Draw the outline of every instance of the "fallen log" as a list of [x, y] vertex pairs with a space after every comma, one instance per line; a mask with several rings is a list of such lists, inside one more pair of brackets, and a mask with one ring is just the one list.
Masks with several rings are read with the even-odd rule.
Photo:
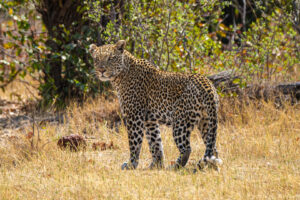
[[276, 90], [281, 91], [284, 95], [291, 94], [293, 94], [296, 98], [298, 101], [300, 98], [300, 82], [294, 82], [296, 83], [292, 83], [278, 84], [275, 89]]
[[215, 87], [218, 87], [220, 84], [221, 83], [227, 82], [232, 83], [232, 81], [240, 77], [238, 75], [237, 76], [234, 70], [226, 70], [228, 71], [223, 71], [219, 73], [212, 75], [208, 76], [208, 80], [209, 78], [213, 83]]
[[234, 92], [240, 95], [245, 95], [252, 99], [263, 99], [267, 101], [271, 99], [290, 100], [294, 104], [295, 102], [300, 100], [300, 82], [290, 83], [281, 83], [273, 85], [269, 83], [261, 84], [263, 85], [253, 84], [248, 86], [244, 88], [240, 88], [238, 84], [232, 83], [236, 79], [242, 78], [236, 74], [234, 70], [227, 70], [213, 75], [207, 76], [213, 83], [216, 88], [221, 88], [221, 91], [225, 93], [232, 93]]

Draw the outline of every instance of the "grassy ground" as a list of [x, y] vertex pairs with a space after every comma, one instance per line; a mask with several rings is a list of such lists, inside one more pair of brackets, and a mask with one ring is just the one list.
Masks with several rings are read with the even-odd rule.
[[[33, 150], [26, 135], [31, 131], [30, 127], [19, 130], [13, 135], [1, 135], [0, 140], [0, 199], [300, 199], [300, 108], [287, 106], [283, 109], [275, 109], [272, 103], [261, 103], [257, 105], [240, 106], [228, 100], [222, 102], [220, 124], [217, 144], [223, 163], [219, 172], [207, 169], [203, 172], [192, 173], [196, 163], [202, 156], [204, 152], [204, 145], [197, 131], [192, 134], [192, 152], [191, 157], [185, 169], [177, 171], [157, 170], [148, 170], [147, 166], [151, 163], [151, 157], [146, 140], [144, 141], [138, 169], [133, 171], [120, 171], [120, 165], [128, 159], [128, 147], [126, 131], [123, 126], [118, 134], [106, 128], [105, 122], [94, 123], [90, 114], [98, 108], [110, 109], [116, 105], [99, 100], [87, 102], [82, 108], [75, 105], [70, 107], [68, 111], [70, 118], [68, 124], [56, 125], [46, 124], [40, 126], [40, 135], [41, 139], [38, 143], [38, 150]], [[60, 150], [55, 143], [60, 136], [72, 133], [83, 134], [84, 130], [89, 136], [89, 146], [85, 152], [81, 151], [76, 153]], [[165, 155], [165, 166], [170, 165], [172, 161], [176, 160], [178, 153], [172, 138], [170, 129], [162, 127], [162, 133]], [[113, 142], [116, 148], [104, 151], [92, 149], [90, 144], [94, 141]], [[34, 147], [37, 142], [35, 136]]]

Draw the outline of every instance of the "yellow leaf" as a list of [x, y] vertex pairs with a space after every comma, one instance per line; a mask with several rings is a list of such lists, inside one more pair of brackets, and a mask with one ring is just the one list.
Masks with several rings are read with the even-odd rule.
[[42, 50], [45, 50], [46, 49], [45, 46], [39, 45], [38, 48]]
[[181, 50], [178, 46], [175, 46], [175, 50], [178, 52], [182, 51]]
[[13, 45], [12, 43], [11, 43], [7, 43], [3, 44], [4, 49], [9, 49], [14, 46]]
[[233, 82], [231, 83], [238, 84], [240, 83], [240, 79], [235, 79], [232, 81]]
[[9, 15], [12, 15], [13, 13], [13, 9], [11, 8], [9, 8]]
[[225, 24], [221, 23], [219, 26], [221, 30], [225, 30], [228, 31], [229, 29]]
[[218, 34], [222, 37], [226, 37], [226, 34], [222, 31], [217, 31]]
[[276, 8], [275, 11], [277, 14], [281, 14], [282, 12], [283, 11], [279, 8]]
[[8, 27], [12, 27], [14, 24], [12, 20], [10, 20], [6, 22], [7, 26]]

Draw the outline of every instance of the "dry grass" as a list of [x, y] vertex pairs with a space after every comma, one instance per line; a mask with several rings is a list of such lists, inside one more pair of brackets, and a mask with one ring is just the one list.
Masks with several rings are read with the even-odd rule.
[[[282, 110], [275, 109], [272, 103], [260, 103], [259, 107], [253, 104], [244, 106], [225, 99], [222, 103], [221, 112], [223, 116], [219, 127], [218, 148], [224, 163], [219, 173], [210, 169], [193, 174], [192, 170], [204, 152], [204, 145], [196, 130], [192, 135], [192, 154], [189, 162], [185, 169], [178, 171], [156, 170], [148, 170], [147, 166], [151, 163], [151, 157], [146, 140], [144, 141], [139, 168], [133, 171], [120, 171], [120, 165], [128, 159], [128, 148], [126, 130], [122, 127], [119, 134], [109, 130], [103, 122], [96, 122], [86, 115], [102, 107], [111, 110], [116, 104], [105, 102], [101, 99], [97, 101], [89, 101], [81, 108], [74, 105], [68, 109], [70, 120], [68, 124], [58, 125], [47, 124], [40, 128], [41, 141], [39, 141], [38, 150], [31, 150], [30, 141], [25, 137], [31, 128], [20, 130], [13, 136], [0, 136], [0, 199], [300, 199], [300, 108], [287, 106]], [[60, 150], [56, 144], [58, 137], [72, 133], [82, 134], [84, 130], [95, 140], [107, 142], [113, 141], [117, 149], [102, 151], [95, 151], [89, 146], [85, 152], [70, 152]], [[165, 162], [166, 166], [176, 159], [178, 153], [172, 138], [170, 129], [162, 127], [162, 133], [165, 155]]]
[[22, 101], [21, 102], [34, 100], [39, 97], [37, 88], [38, 82], [31, 77], [30, 76], [26, 76], [25, 79], [18, 78], [7, 86], [5, 89], [5, 91], [0, 90], [0, 100], [18, 101]]

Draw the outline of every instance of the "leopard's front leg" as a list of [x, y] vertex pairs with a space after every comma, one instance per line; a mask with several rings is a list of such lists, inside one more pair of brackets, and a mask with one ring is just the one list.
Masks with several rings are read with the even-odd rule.
[[130, 157], [129, 162], [125, 162], [121, 167], [122, 171], [123, 170], [135, 169], [138, 165], [139, 157], [143, 139], [144, 133], [144, 125], [142, 120], [134, 120], [137, 118], [127, 118], [126, 121], [126, 126], [128, 134], [129, 145], [130, 151]]

